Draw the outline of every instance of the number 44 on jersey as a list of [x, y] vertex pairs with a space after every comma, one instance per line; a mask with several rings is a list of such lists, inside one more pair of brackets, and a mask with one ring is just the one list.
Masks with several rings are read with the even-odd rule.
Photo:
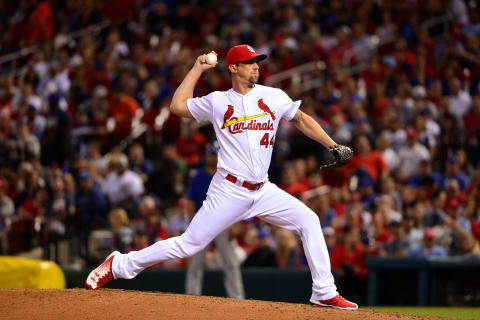
[[260, 145], [264, 145], [267, 149], [269, 145], [273, 146], [274, 144], [274, 140], [275, 136], [273, 134], [271, 140], [269, 140], [269, 133], [265, 133], [260, 142]]

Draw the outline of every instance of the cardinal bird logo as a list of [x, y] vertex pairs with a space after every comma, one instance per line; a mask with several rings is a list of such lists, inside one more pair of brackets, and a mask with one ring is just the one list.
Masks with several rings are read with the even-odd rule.
[[228, 105], [227, 110], [225, 113], [224, 118], [224, 122], [221, 129], [224, 129], [227, 122], [233, 114], [234, 112], [234, 107], [232, 105]]
[[266, 116], [268, 117], [270, 115], [275, 121], [275, 111], [272, 112], [260, 99], [259, 104], [259, 106], [261, 101], [261, 109], [265, 111], [260, 114], [237, 117], [233, 116], [234, 112], [234, 108], [232, 105], [228, 105], [226, 111], [224, 115], [223, 122], [221, 129], [225, 129], [228, 128], [228, 132], [232, 134], [242, 133], [245, 130], [265, 130], [274, 131], [274, 123], [270, 120], [267, 122], [258, 121], [255, 119]]
[[269, 114], [272, 118], [272, 120], [275, 120], [276, 118], [274, 114], [270, 109], [263, 101], [263, 99], [259, 99], [258, 102], [258, 107], [263, 111]]

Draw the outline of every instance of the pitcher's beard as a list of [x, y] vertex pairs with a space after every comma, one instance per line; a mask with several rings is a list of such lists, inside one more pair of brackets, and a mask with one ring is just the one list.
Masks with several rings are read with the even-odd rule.
[[250, 84], [257, 84], [258, 82], [258, 80], [259, 76], [252, 76], [248, 79]]

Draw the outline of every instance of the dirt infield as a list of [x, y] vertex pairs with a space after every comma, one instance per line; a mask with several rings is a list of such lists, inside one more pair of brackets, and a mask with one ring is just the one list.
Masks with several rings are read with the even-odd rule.
[[5, 289], [0, 291], [0, 320], [9, 319], [65, 319], [69, 320], [84, 319], [148, 320], [153, 319], [206, 319], [210, 320], [223, 319], [300, 319], [374, 319], [433, 319], [425, 317], [417, 317], [360, 310], [356, 311], [341, 311], [310, 306], [311, 305], [285, 303], [251, 300], [237, 300], [215, 297], [200, 297], [184, 295], [147, 292], [104, 289], [96, 291], [89, 291], [82, 289], [73, 289], [59, 290]]

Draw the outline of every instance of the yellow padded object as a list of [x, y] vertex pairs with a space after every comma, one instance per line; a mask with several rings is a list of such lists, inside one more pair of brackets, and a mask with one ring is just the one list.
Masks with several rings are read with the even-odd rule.
[[62, 270], [57, 264], [51, 261], [35, 260], [24, 258], [5, 256], [0, 256], [0, 288], [27, 288], [38, 289], [57, 288], [62, 289], [66, 287], [66, 281]]

